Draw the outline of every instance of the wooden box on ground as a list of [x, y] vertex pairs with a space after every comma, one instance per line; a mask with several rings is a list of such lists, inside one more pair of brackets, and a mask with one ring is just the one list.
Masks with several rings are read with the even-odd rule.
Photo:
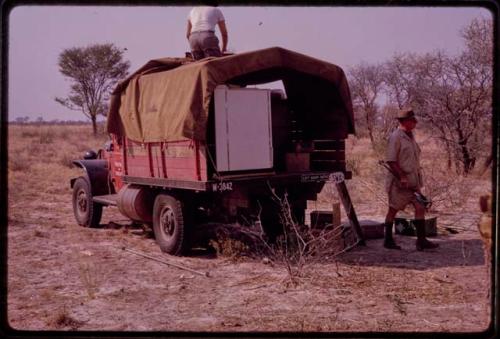
[[[371, 220], [358, 220], [365, 239], [376, 239], [384, 237], [384, 224], [380, 222]], [[343, 228], [351, 230], [354, 235], [355, 233], [350, 224], [349, 221], [345, 221], [341, 224]]]
[[[414, 224], [415, 219], [405, 218], [395, 218], [395, 234], [414, 236], [416, 235], [416, 232]], [[437, 217], [433, 217], [425, 219], [425, 230], [426, 236], [437, 236]]]
[[370, 220], [360, 220], [359, 222], [363, 233], [366, 239], [372, 239], [383, 238], [384, 236], [384, 224], [376, 221]]
[[309, 214], [306, 211], [306, 224], [310, 225], [311, 228], [323, 228], [328, 225], [336, 227], [340, 225], [340, 203], [332, 203], [332, 210], [323, 209], [319, 210], [310, 210]]

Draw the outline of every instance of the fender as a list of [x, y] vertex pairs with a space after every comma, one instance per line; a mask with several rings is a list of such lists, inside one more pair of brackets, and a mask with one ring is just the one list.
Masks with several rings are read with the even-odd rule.
[[[73, 164], [81, 168], [85, 171], [85, 176], [88, 180], [91, 186], [92, 196], [112, 194], [116, 193], [113, 185], [110, 179], [107, 160], [97, 159], [92, 159], [90, 160], [73, 160]], [[70, 185], [72, 189], [76, 178], [70, 179]]]

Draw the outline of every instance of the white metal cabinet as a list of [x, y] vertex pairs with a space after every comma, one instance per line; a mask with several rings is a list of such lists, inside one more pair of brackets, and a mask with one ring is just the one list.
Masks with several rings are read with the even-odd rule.
[[232, 88], [225, 86], [218, 86], [214, 93], [216, 148], [217, 171], [234, 171], [273, 168], [273, 160], [270, 94], [270, 90], [264, 89]]

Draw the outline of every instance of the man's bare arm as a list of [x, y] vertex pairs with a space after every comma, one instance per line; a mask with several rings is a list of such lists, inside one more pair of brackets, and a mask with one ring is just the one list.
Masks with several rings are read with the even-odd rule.
[[408, 180], [407, 176], [402, 170], [397, 162], [393, 161], [386, 162], [390, 167], [393, 173], [395, 173], [397, 177], [400, 181], [403, 187], [406, 187], [408, 184]]
[[186, 37], [189, 41], [189, 38], [191, 34], [192, 25], [190, 21], [188, 19], [187, 28]]
[[218, 22], [218, 25], [221, 32], [222, 40], [222, 53], [226, 52], [227, 49], [228, 37], [227, 29], [224, 20]]

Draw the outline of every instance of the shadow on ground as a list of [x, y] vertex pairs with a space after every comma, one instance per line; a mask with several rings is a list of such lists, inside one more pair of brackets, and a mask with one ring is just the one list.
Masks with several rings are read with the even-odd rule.
[[465, 266], [480, 266], [485, 264], [483, 245], [480, 239], [447, 239], [431, 238], [430, 240], [440, 244], [437, 249], [422, 251], [415, 250], [415, 237], [399, 237], [395, 240], [402, 246], [402, 250], [391, 250], [383, 248], [383, 239], [368, 240], [366, 246], [358, 246], [350, 251], [339, 256], [337, 260], [342, 263], [369, 266], [379, 266], [409, 269], [424, 270], [448, 267]]

